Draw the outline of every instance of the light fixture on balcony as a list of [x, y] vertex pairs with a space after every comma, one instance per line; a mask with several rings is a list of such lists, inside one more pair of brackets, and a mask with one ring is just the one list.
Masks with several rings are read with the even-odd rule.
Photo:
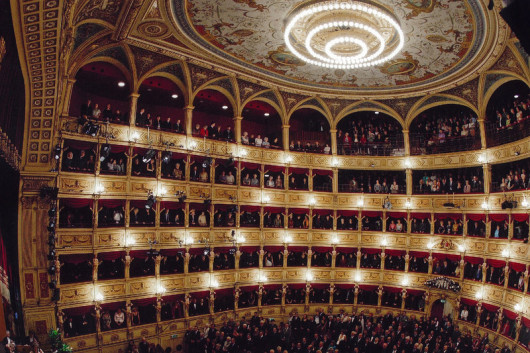
[[313, 281], [314, 279], [314, 277], [311, 271], [309, 270], [307, 270], [306, 273], [306, 281], [309, 282]]
[[530, 205], [529, 204], [527, 200], [526, 195], [523, 195], [523, 200], [522, 198], [521, 206], [526, 208]]
[[284, 158], [285, 163], [291, 163], [293, 159], [292, 158], [290, 155], [286, 155]]
[[97, 290], [95, 290], [94, 299], [97, 302], [102, 302], [104, 299], [104, 295], [103, 297], [102, 293]]
[[270, 113], [266, 112], [264, 114], [265, 117], [269, 117], [270, 115]]
[[292, 242], [293, 240], [292, 236], [288, 234], [287, 233], [284, 237], [284, 243], [288, 244]]
[[478, 162], [481, 163], [486, 163], [486, 157], [484, 153], [482, 153], [478, 155]]
[[309, 64], [326, 68], [348, 70], [379, 65], [390, 60], [402, 50], [405, 41], [404, 34], [394, 14], [385, 8], [371, 1], [342, 0], [342, 1], [328, 1], [308, 2], [298, 7], [288, 16], [284, 34], [284, 40], [289, 51], [301, 60]]
[[501, 255], [506, 258], [508, 258], [510, 256], [510, 252], [509, 249], [506, 248], [502, 250]]
[[408, 277], [409, 276], [404, 276], [401, 283], [404, 286], [408, 286], [410, 282], [410, 281]]
[[408, 158], [406, 158], [404, 162], [404, 164], [406, 168], [406, 169], [410, 169], [412, 167], [412, 163], [410, 159]]
[[522, 311], [523, 305], [519, 303], [516, 303], [514, 306], [514, 308], [515, 312], [520, 313]]
[[487, 199], [484, 199], [484, 200], [481, 205], [481, 208], [484, 210], [488, 210], [489, 207]]
[[119, 85], [117, 86], [121, 88], [125, 87], [126, 83], [123, 81], [119, 81], [117, 85]]
[[461, 252], [465, 252], [466, 250], [465, 245], [461, 244], [460, 244], [456, 247], [458, 247], [458, 251]]
[[130, 137], [130, 141], [134, 142], [138, 142], [137, 141], [140, 137], [139, 133], [135, 131], [131, 133]]
[[268, 279], [265, 273], [263, 273], [260, 269], [258, 276], [258, 282], [260, 283], [264, 283], [268, 281]]
[[314, 197], [310, 197], [309, 201], [309, 205], [312, 206], [314, 206], [316, 203], [316, 199]]
[[339, 239], [337, 235], [335, 233], [332, 237], [331, 242], [332, 245], [337, 245], [339, 243]]
[[266, 195], [262, 195], [262, 203], [266, 203], [270, 202], [270, 196]]
[[163, 294], [167, 291], [166, 288], [159, 284], [157, 287], [156, 292], [158, 294]]
[[363, 207], [364, 205], [364, 201], [362, 197], [358, 199], [357, 202], [357, 207]]
[[429, 241], [426, 246], [428, 246], [426, 247], [430, 250], [434, 248], [434, 243], [431, 241]]
[[479, 289], [475, 294], [475, 298], [478, 300], [481, 300], [483, 297], [483, 289]]
[[339, 164], [339, 160], [335, 157], [333, 157], [331, 163], [333, 167], [337, 167]]
[[354, 278], [355, 282], [360, 282], [362, 278], [360, 271], [356, 271], [355, 274]]
[[412, 208], [412, 204], [410, 200], [411, 199], [407, 199], [407, 201], [405, 203], [405, 208], [409, 209]]
[[95, 188], [95, 194], [99, 194], [98, 195], [102, 194], [105, 190], [104, 186], [100, 183], [96, 183]]
[[386, 237], [382, 239], [381, 242], [381, 246], [384, 247], [388, 246], [388, 241]]
[[223, 110], [227, 110], [229, 107], [227, 105], [223, 105], [222, 108]]
[[171, 95], [171, 98], [176, 99], [178, 98], [178, 94], [175, 93]]
[[188, 149], [192, 150], [196, 148], [197, 148], [197, 142], [192, 140], [189, 140], [187, 146], [188, 144]]
[[210, 287], [213, 288], [217, 288], [219, 287], [219, 283], [215, 278], [213, 274], [211, 274], [210, 277]]
[[127, 236], [125, 240], [125, 246], [128, 247], [134, 246], [136, 243], [135, 239], [129, 236]]

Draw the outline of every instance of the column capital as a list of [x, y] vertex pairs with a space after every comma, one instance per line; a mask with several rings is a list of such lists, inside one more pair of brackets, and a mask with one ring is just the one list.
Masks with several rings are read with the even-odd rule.
[[404, 133], [409, 133], [409, 130], [408, 129], [404, 129], [403, 128], [402, 133], [406, 134]]
[[74, 84], [77, 80], [74, 78], [68, 78], [67, 81], [69, 83]]
[[243, 120], [243, 117], [241, 116], [237, 116], [232, 118], [234, 119], [232, 120]]
[[329, 132], [333, 134], [336, 133], [337, 133], [338, 130], [336, 129], [330, 129]]
[[194, 108], [194, 106], [192, 105], [188, 105], [183, 108], [186, 110], [193, 110]]
[[128, 96], [131, 98], [139, 98], [140, 96], [140, 94], [138, 93], [132, 93]]
[[288, 128], [290, 128], [290, 125], [289, 124], [286, 124], [282, 125], [282, 127], [283, 129]]

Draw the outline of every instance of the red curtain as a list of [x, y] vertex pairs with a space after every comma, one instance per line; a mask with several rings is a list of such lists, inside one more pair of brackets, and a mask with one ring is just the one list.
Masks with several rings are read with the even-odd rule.
[[503, 316], [504, 316], [511, 320], [515, 320], [517, 318], [517, 314], [513, 312], [506, 309], [503, 309]]
[[265, 169], [265, 172], [269, 171], [270, 172], [278, 172], [285, 173], [285, 167], [281, 166], [278, 166], [266, 165], [264, 171]]
[[529, 217], [529, 215], [527, 214], [512, 214], [512, 219], [518, 222], [524, 222], [528, 221]]
[[358, 215], [358, 211], [352, 210], [340, 210], [338, 211], [337, 212], [338, 216], [349, 217], [353, 216], [357, 216]]
[[241, 165], [241, 169], [258, 170], [260, 169], [260, 165], [255, 163], [243, 162], [241, 162], [240, 165]]
[[420, 258], [428, 257], [429, 255], [429, 253], [427, 252], [414, 251], [410, 251], [408, 256]]
[[265, 212], [274, 213], [283, 213], [285, 212], [285, 208], [277, 207], [265, 207], [264, 210], [264, 214]]
[[330, 285], [325, 283], [312, 283], [311, 286], [313, 289], [325, 289], [329, 288]]
[[470, 263], [474, 265], [477, 264], [482, 264], [484, 261], [484, 259], [479, 257], [465, 256], [464, 259], [465, 261]]
[[430, 213], [411, 213], [411, 218], [420, 219], [430, 219], [431, 215]]
[[302, 175], [309, 174], [309, 170], [305, 168], [299, 168], [289, 167], [289, 173], [291, 174], [295, 174]]
[[95, 307], [93, 306], [84, 306], [82, 307], [76, 307], [72, 308], [64, 309], [63, 310], [67, 316], [81, 316], [81, 315], [90, 313], [91, 311], [95, 309]]
[[77, 254], [73, 255], [61, 255], [60, 257], [60, 261], [74, 264], [78, 264], [84, 262], [90, 261], [94, 258], [94, 254]]
[[489, 217], [489, 219], [493, 221], [498, 222], [508, 221], [509, 217], [509, 215], [505, 214], [490, 214]]
[[479, 221], [485, 221], [486, 218], [484, 214], [466, 214], [467, 219], [478, 222]]
[[506, 266], [506, 262], [501, 260], [488, 259], [487, 262], [490, 266], [497, 268], [504, 267]]
[[393, 256], [404, 256], [406, 253], [406, 251], [402, 250], [398, 250], [386, 249], [385, 252], [386, 255]]
[[186, 250], [183, 248], [177, 248], [175, 249], [161, 249], [160, 252], [162, 256], [174, 256], [179, 252], [183, 252]]
[[284, 250], [284, 247], [282, 246], [264, 246], [264, 251], [267, 251], [273, 253]]
[[462, 215], [461, 214], [449, 213], [438, 213], [440, 214], [435, 214], [435, 219], [440, 220], [450, 219], [455, 220], [460, 220], [462, 219]]
[[526, 269], [526, 265], [518, 263], [513, 262], [509, 262], [509, 268], [514, 270], [518, 272], [524, 272]]
[[200, 248], [191, 248], [189, 249], [189, 253], [192, 255], [198, 255], [203, 253], [204, 249], [204, 247]]
[[99, 260], [104, 261], [109, 261], [121, 258], [123, 257], [125, 253], [123, 252], [105, 252], [103, 253], [98, 253], [97, 257], [98, 257]]
[[388, 212], [387, 215], [388, 217], [397, 218], [407, 218], [407, 213], [405, 212]]
[[381, 253], [381, 249], [367, 248], [362, 248], [361, 250], [364, 255], [364, 253], [372, 255], [375, 254], [379, 254]]
[[308, 247], [304, 246], [289, 246], [288, 249], [290, 251], [296, 252], [300, 252], [307, 251], [308, 249]]
[[132, 304], [135, 305], [142, 307], [154, 304], [156, 302], [156, 298], [144, 298], [142, 299], [132, 300]]
[[530, 328], [530, 318], [528, 318], [522, 317], [522, 322], [526, 327]]
[[462, 297], [461, 299], [461, 303], [468, 306], [474, 306], [479, 302], [475, 300]]
[[259, 286], [255, 285], [253, 286], [248, 286], [240, 287], [240, 289], [244, 292], [248, 292], [256, 290], [260, 289], [259, 288]]
[[296, 214], [299, 215], [305, 214], [309, 214], [309, 210], [305, 209], [297, 208], [291, 208], [287, 211], [290, 213]]
[[366, 291], [373, 291], [377, 289], [379, 287], [375, 285], [359, 285], [359, 288]]
[[350, 284], [336, 284], [336, 287], [340, 289], [349, 289], [354, 287], [356, 285], [352, 283]]
[[85, 150], [95, 149], [95, 144], [93, 143], [83, 141], [75, 140], [65, 140], [64, 145], [66, 147], [68, 147], [80, 150], [84, 149]]
[[482, 304], [482, 308], [490, 312], [495, 312], [500, 308], [497, 306], [493, 305], [483, 302]]
[[215, 246], [214, 251], [217, 255], [218, 253], [221, 254], [227, 253], [231, 250], [229, 249], [234, 249], [231, 247], [216, 247]]
[[382, 216], [382, 212], [378, 211], [362, 211], [362, 217], [380, 217]]
[[183, 203], [167, 201], [162, 201], [161, 203], [160, 201], [161, 209], [168, 209], [173, 210], [182, 209], [182, 211], [185, 207], [185, 204]]
[[343, 253], [347, 254], [355, 252], [357, 252], [357, 248], [341, 247], [337, 247], [339, 248], [336, 248], [337, 253]]
[[101, 305], [101, 307], [103, 310], [107, 310], [114, 311], [120, 308], [122, 309], [126, 307], [125, 302], [115, 302], [113, 303], [106, 303]]
[[141, 208], [139, 209], [145, 208], [146, 200], [131, 200], [130, 202], [131, 210], [133, 206], [134, 207]]
[[312, 247], [312, 251], [315, 252], [323, 253], [327, 252], [331, 252], [333, 249], [330, 247]]
[[447, 259], [451, 261], [460, 261], [461, 257], [459, 255], [440, 253], [433, 253], [433, 257], [439, 260], [440, 261]]
[[111, 145], [111, 153], [121, 153], [128, 152], [129, 148], [129, 146], [123, 145]]
[[420, 296], [424, 294], [425, 292], [426, 291], [411, 289], [407, 289], [407, 295]]
[[314, 175], [327, 176], [333, 177], [333, 171], [331, 170], [323, 170], [313, 169], [312, 171]]
[[99, 207], [114, 208], [121, 206], [124, 207], [125, 205], [125, 201], [123, 200], [115, 200], [105, 199], [101, 199], [98, 201], [98, 205]]
[[61, 199], [60, 202], [61, 207], [78, 208], [88, 207], [92, 207], [93, 201], [94, 200], [88, 199]]
[[259, 246], [242, 246], [238, 249], [243, 252], [254, 252], [260, 250]]
[[300, 289], [305, 288], [305, 283], [292, 283], [287, 285], [291, 289]]
[[194, 204], [190, 203], [190, 207], [189, 208], [190, 210], [195, 209], [197, 211], [208, 211], [210, 210], [209, 205], [193, 203]]
[[208, 297], [210, 293], [208, 292], [210, 291], [202, 291], [198, 292], [190, 293], [191, 297], [199, 299]]
[[130, 255], [132, 258], [145, 259], [148, 257], [147, 252], [149, 250], [132, 250], [131, 252], [130, 250]]
[[233, 208], [236, 206], [234, 205], [227, 205], [217, 204], [214, 206], [214, 210], [217, 211], [226, 211], [231, 208]]
[[313, 209], [313, 215], [319, 215], [324, 216], [328, 215], [332, 216], [332, 211], [328, 210]]
[[242, 212], [259, 212], [260, 210], [260, 206], [241, 206], [240, 208]]
[[401, 288], [393, 287], [389, 287], [385, 286], [383, 287], [384, 291], [385, 291], [389, 293], [397, 293], [401, 292], [402, 289]]

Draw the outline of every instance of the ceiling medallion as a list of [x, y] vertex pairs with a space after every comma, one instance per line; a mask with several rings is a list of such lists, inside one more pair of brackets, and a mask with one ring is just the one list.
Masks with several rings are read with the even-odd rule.
[[352, 69], [379, 65], [390, 60], [400, 52], [404, 44], [404, 34], [397, 19], [390, 11], [374, 2], [349, 0], [343, 1], [321, 1], [317, 2], [313, 0], [300, 5], [288, 15], [284, 36], [284, 40], [289, 51], [301, 60], [310, 64], [333, 69]]

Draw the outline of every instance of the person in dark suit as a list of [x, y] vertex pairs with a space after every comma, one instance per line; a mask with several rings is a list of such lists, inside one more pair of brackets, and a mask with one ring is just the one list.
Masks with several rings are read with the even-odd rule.
[[174, 124], [174, 128], [175, 132], [179, 133], [184, 131], [184, 128], [182, 124], [181, 125], [181, 120], [176, 120], [178, 121]]
[[142, 108], [136, 115], [136, 125], [139, 126], [144, 126], [146, 123], [147, 115], [144, 108]]
[[81, 105], [80, 115], [83, 116], [92, 116], [93, 107], [90, 99], [87, 102], [87, 103]]

